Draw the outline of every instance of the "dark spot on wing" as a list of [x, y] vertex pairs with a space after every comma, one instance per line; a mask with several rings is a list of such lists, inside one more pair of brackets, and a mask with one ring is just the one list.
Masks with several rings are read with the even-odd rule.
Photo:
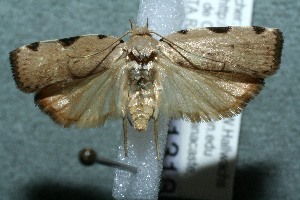
[[98, 35], [98, 38], [101, 39], [108, 37], [105, 35]]
[[275, 47], [276, 45], [275, 53], [274, 57], [275, 57], [274, 61], [275, 65], [275, 67], [279, 67], [279, 66], [281, 62], [281, 57], [283, 45], [284, 40], [282, 32], [279, 30], [275, 30], [274, 33], [276, 37], [276, 42]]
[[176, 33], [185, 34], [189, 31], [186, 29], [182, 30], [181, 30]]
[[120, 43], [124, 43], [124, 40], [120, 39]]
[[226, 33], [230, 31], [231, 29], [231, 27], [229, 26], [227, 27], [208, 27], [207, 29], [215, 33]]
[[60, 44], [66, 47], [66, 46], [70, 46], [71, 45], [80, 38], [80, 36], [76, 36], [74, 37], [59, 39], [58, 41]]
[[19, 71], [18, 67], [19, 69], [18, 56], [19, 50], [17, 49], [11, 52], [10, 53], [9, 60], [10, 58], [11, 67], [13, 75], [13, 77], [15, 81], [18, 88], [23, 88], [23, 84], [20, 82], [19, 78], [19, 74], [18, 69]]
[[[14, 80], [15, 80], [17, 87], [22, 91], [27, 93], [32, 92], [33, 92], [33, 89], [29, 86], [27, 85], [26, 87], [20, 80], [20, 75], [19, 70], [20, 72], [19, 65], [19, 61], [18, 63], [19, 57], [19, 55], [18, 54], [22, 51], [19, 49], [17, 49], [11, 52], [10, 51], [9, 57]], [[21, 70], [24, 71], [24, 68]]]
[[37, 51], [40, 44], [39, 42], [36, 42], [32, 43], [26, 46], [27, 48], [33, 51]]
[[256, 34], [260, 34], [264, 32], [266, 29], [264, 27], [252, 26], [252, 27]]
[[179, 61], [176, 63], [180, 66], [184, 66], [186, 64], [182, 61]]
[[[13, 70], [17, 68], [18, 66], [18, 54], [20, 50], [18, 49], [15, 50], [10, 52], [9, 55], [10, 62], [13, 68]], [[13, 71], [14, 76], [17, 72], [18, 71]]]

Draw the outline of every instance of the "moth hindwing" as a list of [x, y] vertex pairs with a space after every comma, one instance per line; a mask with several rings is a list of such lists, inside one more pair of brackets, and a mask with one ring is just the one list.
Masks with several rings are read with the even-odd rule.
[[[127, 155], [127, 118], [136, 130], [143, 131], [147, 129], [149, 120], [153, 119], [155, 123], [155, 137], [157, 142], [158, 134], [157, 122], [160, 116], [165, 115], [172, 119], [181, 118], [194, 122], [217, 120], [238, 114], [245, 107], [248, 102], [256, 96], [263, 86], [265, 78], [275, 73], [279, 69], [283, 40], [282, 33], [277, 29], [258, 27], [217, 27], [182, 30], [157, 40], [152, 37], [153, 34], [160, 35], [148, 29], [147, 25], [143, 27], [134, 27], [119, 38], [102, 35], [87, 35], [49, 41], [37, 42], [23, 46], [11, 52], [10, 57], [14, 78], [19, 89], [27, 93], [35, 92], [35, 103], [56, 122], [64, 127], [68, 127], [73, 124], [78, 127], [93, 127], [103, 125], [107, 119], [123, 118], [123, 124], [125, 139], [125, 151]], [[130, 33], [129, 39], [125, 43], [121, 38]]]

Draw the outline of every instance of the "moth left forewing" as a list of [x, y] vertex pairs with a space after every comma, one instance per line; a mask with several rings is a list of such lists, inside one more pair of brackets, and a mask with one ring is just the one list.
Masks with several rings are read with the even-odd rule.
[[188, 30], [183, 30], [165, 37], [160, 40], [160, 51], [174, 62], [181, 66], [186, 67], [205, 70], [235, 72], [244, 73], [252, 76], [265, 77], [275, 73], [279, 67], [283, 41], [282, 33], [277, 29], [258, 27], [211, 27], [209, 28], [203, 28]]
[[73, 124], [78, 127], [94, 127], [103, 125], [106, 120], [118, 118], [123, 116], [123, 111], [125, 110], [126, 100], [126, 95], [123, 91], [127, 91], [127, 79], [121, 66], [127, 64], [121, 60], [112, 68], [107, 70], [100, 74], [95, 74], [85, 78], [78, 79], [68, 82], [59, 82], [45, 87], [38, 92], [37, 93], [35, 99], [36, 104], [57, 123], [65, 127], [69, 127]]
[[168, 113], [169, 117], [173, 119], [180, 118], [184, 118], [194, 122], [217, 120], [227, 117], [233, 116], [241, 112], [241, 111], [252, 98], [254, 98], [261, 89], [263, 85], [263, 79], [250, 76], [246, 74], [208, 71], [197, 70], [188, 68], [184, 68], [172, 62], [166, 57], [163, 56], [158, 58], [157, 64], [158, 72], [158, 80], [162, 80], [158, 84], [162, 86], [160, 106], [159, 108], [160, 112]]
[[10, 59], [15, 81], [20, 89], [25, 92], [34, 92], [48, 85], [63, 81], [69, 81], [103, 71], [110, 67], [122, 54], [122, 41], [116, 38], [102, 35], [86, 35], [62, 39], [38, 42], [23, 46], [15, 50], [10, 53]]

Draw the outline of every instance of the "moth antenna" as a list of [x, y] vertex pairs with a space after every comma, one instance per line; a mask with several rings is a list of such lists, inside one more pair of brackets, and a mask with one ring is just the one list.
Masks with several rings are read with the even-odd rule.
[[132, 33], [132, 31], [128, 31], [123, 34], [123, 35], [116, 39], [117, 40], [112, 43], [106, 48], [100, 51], [96, 52], [95, 53], [79, 57], [77, 55], [76, 58], [86, 58], [100, 53], [108, 49], [113, 45], [118, 42], [120, 42], [122, 38], [126, 36], [127, 34]]
[[[163, 36], [153, 31], [148, 31], [152, 34], [154, 34], [160, 37], [161, 37], [161, 38], [160, 42], [162, 40], [168, 44], [169, 44], [171, 48], [172, 48], [180, 54], [180, 55], [184, 57], [186, 59], [183, 55], [181, 55], [181, 53], [178, 52], [179, 51], [175, 49], [174, 46], [180, 49], [185, 51], [186, 50], [173, 42], [167, 39]], [[215, 62], [219, 62], [221, 61], [214, 60], [206, 57], [198, 56], [202, 58], [204, 58]]]
[[[179, 46], [177, 45], [171, 41], [166, 39], [165, 37], [159, 34], [154, 31], [148, 31], [152, 34], [154, 34], [160, 37], [165, 41], [175, 45], [179, 47], [181, 46]], [[181, 49], [182, 49], [183, 48], [181, 48]]]
[[130, 18], [129, 20], [131, 27], [132, 30], [133, 28], [133, 24]]
[[147, 16], [146, 25], [147, 30], [149, 26], [149, 24], [148, 18]]
[[129, 123], [129, 125], [133, 127], [132, 119], [131, 119], [129, 115], [127, 115], [127, 119]]
[[125, 117], [123, 117], [123, 129], [124, 143], [124, 149], [125, 155], [127, 158], [128, 154], [128, 150], [127, 135], [127, 119], [126, 121]]
[[157, 159], [160, 160], [160, 151], [158, 139], [158, 120], [155, 120], [154, 123], [154, 128], [155, 142], [156, 147]]

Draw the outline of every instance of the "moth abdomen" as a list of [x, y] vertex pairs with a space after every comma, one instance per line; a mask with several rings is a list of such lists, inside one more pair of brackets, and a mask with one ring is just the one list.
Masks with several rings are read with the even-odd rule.
[[154, 112], [154, 99], [150, 96], [152, 95], [146, 95], [142, 93], [144, 92], [141, 92], [137, 95], [132, 95], [130, 99], [128, 104], [129, 112], [131, 116], [133, 123], [135, 129], [139, 131], [143, 131], [147, 130], [148, 124], [148, 123]]

